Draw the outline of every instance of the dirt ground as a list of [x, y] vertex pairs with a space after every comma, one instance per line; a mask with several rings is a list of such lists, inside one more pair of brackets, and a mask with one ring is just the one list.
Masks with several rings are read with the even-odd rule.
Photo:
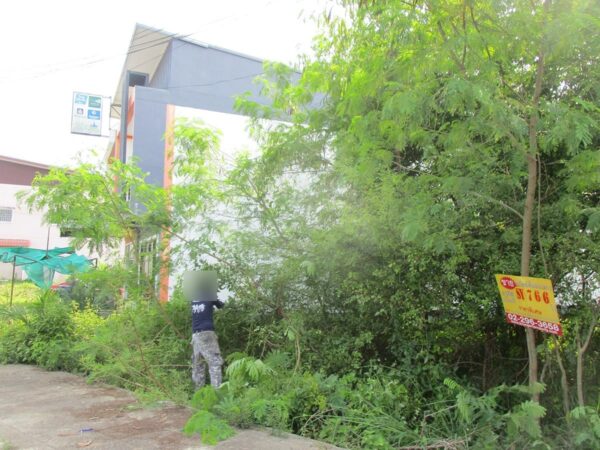
[[239, 430], [234, 437], [213, 447], [201, 445], [198, 437], [188, 438], [180, 431], [191, 413], [189, 409], [168, 405], [150, 409], [142, 408], [131, 393], [124, 390], [103, 385], [89, 385], [82, 377], [62, 372], [48, 372], [36, 367], [21, 365], [0, 365], [0, 449], [63, 449], [74, 448], [97, 449], [180, 449], [281, 450], [335, 450], [336, 447], [291, 435], [273, 436], [268, 431], [256, 430]]

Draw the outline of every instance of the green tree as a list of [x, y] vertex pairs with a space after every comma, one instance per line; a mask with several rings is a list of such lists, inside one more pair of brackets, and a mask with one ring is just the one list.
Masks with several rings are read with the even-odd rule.
[[[369, 322], [370, 347], [397, 346], [408, 336], [413, 343], [418, 336], [458, 358], [472, 344], [511, 337], [500, 325], [501, 313], [491, 275], [500, 272], [551, 277], [562, 299], [563, 313], [577, 310], [570, 295], [572, 274], [581, 270], [597, 283], [599, 172], [600, 167], [599, 136], [598, 3], [590, 1], [479, 1], [343, 2], [345, 15], [334, 19], [329, 13], [322, 18], [326, 32], [315, 41], [316, 57], [305, 64], [299, 83], [292, 82], [291, 70], [275, 64], [263, 88], [273, 99], [272, 109], [241, 100], [240, 108], [256, 117], [257, 134], [262, 140], [263, 158], [241, 165], [245, 184], [258, 186], [257, 197], [250, 200], [265, 221], [260, 238], [274, 240], [268, 255], [285, 253], [278, 265], [310, 268], [309, 279], [319, 273], [319, 292], [332, 285], [358, 317], [384, 317], [387, 331]], [[534, 330], [525, 329], [532, 399], [538, 401], [538, 358]], [[290, 173], [302, 172], [309, 192], [299, 196], [297, 179], [291, 195], [285, 188], [295, 183]], [[274, 126], [260, 119], [288, 117], [291, 124]], [[285, 291], [297, 283], [298, 275], [286, 270]], [[458, 338], [465, 340], [456, 353], [447, 346]], [[596, 322], [590, 322], [588, 337], [593, 335]], [[305, 240], [299, 249], [288, 244]], [[401, 327], [410, 330], [402, 339]], [[364, 330], [357, 323], [354, 332]]]
[[[572, 386], [576, 384], [578, 405], [596, 403], [599, 351], [597, 341], [600, 238], [600, 135], [599, 4], [594, 1], [343, 1], [341, 10], [320, 17], [323, 33], [315, 39], [315, 55], [303, 61], [301, 77], [281, 64], [268, 64], [262, 91], [273, 100], [268, 107], [240, 97], [238, 108], [253, 117], [251, 132], [260, 145], [260, 155], [240, 154], [231, 169], [224, 170], [217, 153], [218, 135], [196, 123], [181, 123], [175, 131], [178, 151], [174, 169], [181, 182], [168, 191], [143, 184], [143, 174], [132, 167], [111, 166], [98, 182], [91, 167], [80, 177], [36, 181], [32, 204], [48, 208], [49, 221], [87, 224], [86, 214], [97, 203], [107, 210], [97, 215], [113, 225], [87, 231], [97, 243], [123, 238], [119, 217], [175, 238], [181, 260], [192, 266], [214, 265], [234, 298], [219, 319], [223, 346], [262, 357], [271, 350], [287, 350], [295, 356], [295, 371], [302, 367], [328, 372], [365, 374], [390, 366], [408, 381], [413, 403], [403, 418], [414, 427], [425, 421], [427, 405], [446, 401], [442, 380], [451, 375], [481, 390], [520, 383], [524, 360], [528, 363], [532, 400], [519, 414], [521, 429], [547, 412], [549, 420], [566, 414], [574, 402]], [[565, 336], [558, 341], [505, 323], [493, 277], [496, 272], [551, 277], [560, 303]], [[133, 171], [132, 194], [144, 208], [134, 211], [129, 203], [111, 200], [120, 195], [101, 187]], [[538, 376], [547, 386], [546, 395], [539, 399]], [[584, 407], [568, 420], [585, 422]], [[511, 398], [499, 400], [511, 408]]]
[[[154, 186], [144, 183], [145, 174], [134, 164], [125, 164], [115, 160], [106, 165], [81, 164], [74, 168], [54, 168], [45, 176], [38, 175], [33, 181], [31, 191], [22, 193], [21, 198], [30, 208], [44, 211], [46, 221], [68, 230], [73, 237], [75, 246], [87, 245], [91, 251], [102, 252], [117, 246], [125, 239], [132, 240], [142, 227], [157, 229], [169, 224], [170, 219], [166, 209], [166, 193]], [[136, 200], [129, 201], [128, 196]]]

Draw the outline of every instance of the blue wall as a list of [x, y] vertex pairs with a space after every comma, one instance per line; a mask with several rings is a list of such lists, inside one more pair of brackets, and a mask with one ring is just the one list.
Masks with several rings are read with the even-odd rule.
[[171, 72], [172, 51], [173, 41], [171, 41], [168, 46], [149, 84], [150, 87], [160, 88], [164, 88], [169, 85], [169, 80]]
[[135, 94], [135, 105], [133, 138], [133, 157], [137, 159], [137, 163], [142, 170], [149, 173], [146, 179], [149, 183], [162, 186], [164, 174], [164, 150], [165, 146], [164, 137], [166, 126], [166, 91], [137, 86]]
[[[259, 96], [259, 87], [252, 82], [255, 77], [263, 73], [263, 61], [230, 53], [217, 49], [204, 47], [178, 40], [173, 42], [172, 72], [167, 88], [172, 94], [176, 104], [228, 113], [238, 113], [233, 109], [235, 97], [248, 91], [252, 92], [254, 100], [264, 103], [268, 100]], [[202, 106], [207, 101], [210, 105], [210, 109]]]
[[266, 105], [269, 100], [259, 95], [259, 87], [252, 82], [254, 78], [262, 73], [263, 62], [257, 59], [176, 39], [172, 39], [151, 80], [148, 87], [135, 86], [135, 104], [133, 154], [142, 170], [149, 173], [147, 182], [162, 186], [164, 173], [164, 138], [166, 123], [166, 105], [169, 104], [226, 113], [237, 113], [234, 109], [235, 97], [249, 91], [252, 93], [252, 99]]

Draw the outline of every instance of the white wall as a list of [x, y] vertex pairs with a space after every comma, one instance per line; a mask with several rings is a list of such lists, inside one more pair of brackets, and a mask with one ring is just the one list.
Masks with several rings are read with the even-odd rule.
[[[220, 162], [222, 162], [225, 169], [231, 167], [235, 159], [236, 155], [243, 151], [247, 151], [252, 156], [257, 156], [258, 152], [258, 146], [255, 140], [249, 135], [248, 128], [250, 120], [247, 116], [217, 112], [205, 110], [176, 106], [175, 109], [175, 119], [200, 119], [207, 127], [220, 131]], [[172, 182], [177, 183], [176, 178]]]
[[[246, 116], [234, 114], [223, 113], [192, 108], [177, 106], [175, 108], [175, 119], [200, 119], [208, 127], [219, 131], [219, 136], [220, 146], [216, 161], [222, 176], [233, 167], [236, 156], [241, 152], [247, 152], [252, 156], [258, 156], [258, 146], [255, 140], [249, 135], [248, 128], [250, 119]], [[170, 274], [169, 281], [169, 296], [177, 282], [182, 275], [183, 268], [173, 268]], [[229, 296], [229, 292], [223, 291], [218, 294], [222, 300], [226, 300]], [[177, 185], [177, 177], [174, 177], [173, 183]], [[184, 230], [183, 235], [187, 234]]]

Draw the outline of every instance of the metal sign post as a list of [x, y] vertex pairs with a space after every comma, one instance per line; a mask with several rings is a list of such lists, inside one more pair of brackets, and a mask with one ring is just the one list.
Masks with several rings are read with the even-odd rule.
[[14, 256], [13, 259], [12, 278], [11, 285], [11, 289], [9, 306], [12, 307], [13, 300], [14, 286], [15, 279], [16, 261], [16, 256]]

